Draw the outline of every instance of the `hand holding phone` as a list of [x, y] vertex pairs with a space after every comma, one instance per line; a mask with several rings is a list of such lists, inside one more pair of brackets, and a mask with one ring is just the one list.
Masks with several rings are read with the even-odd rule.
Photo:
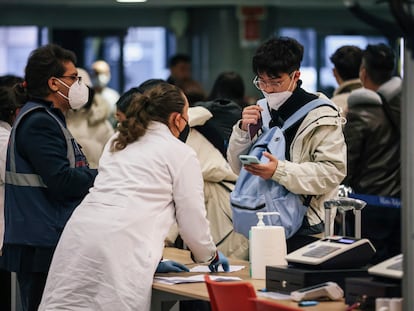
[[260, 164], [261, 163], [259, 159], [255, 156], [249, 155], [239, 155], [239, 158], [243, 165], [258, 164]]

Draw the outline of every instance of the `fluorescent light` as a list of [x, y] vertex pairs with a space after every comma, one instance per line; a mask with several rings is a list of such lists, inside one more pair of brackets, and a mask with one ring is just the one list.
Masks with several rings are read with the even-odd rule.
[[145, 2], [148, 0], [116, 0], [116, 2], [123, 3], [136, 3]]

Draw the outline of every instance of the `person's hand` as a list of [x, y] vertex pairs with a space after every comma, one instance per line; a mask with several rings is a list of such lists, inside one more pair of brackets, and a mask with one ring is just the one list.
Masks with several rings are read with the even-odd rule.
[[266, 180], [271, 178], [273, 175], [278, 165], [278, 161], [276, 157], [275, 157], [271, 154], [267, 152], [263, 152], [264, 156], [269, 159], [269, 162], [265, 163], [257, 164], [244, 165], [245, 170], [254, 175], [259, 176]]
[[248, 129], [248, 124], [257, 124], [257, 123], [260, 117], [261, 119], [261, 112], [263, 109], [258, 105], [251, 105], [244, 108], [242, 114], [242, 118], [241, 122], [240, 127], [242, 130], [247, 131]]
[[225, 257], [223, 253], [219, 251], [217, 251], [216, 256], [212, 262], [208, 266], [211, 272], [218, 272], [218, 269], [219, 265], [222, 265], [224, 271], [227, 272], [230, 270], [229, 262], [227, 258], [228, 257]]
[[167, 261], [162, 261], [159, 263], [157, 268], [155, 272], [158, 273], [178, 272], [189, 272], [189, 269], [184, 265], [180, 263], [170, 260], [165, 260]]

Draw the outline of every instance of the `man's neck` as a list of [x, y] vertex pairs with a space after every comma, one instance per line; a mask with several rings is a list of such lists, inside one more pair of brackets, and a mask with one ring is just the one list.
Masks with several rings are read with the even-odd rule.
[[370, 80], [366, 80], [368, 81], [364, 81], [363, 85], [365, 88], [373, 91], [376, 92], [380, 86], [381, 85], [378, 85], [374, 83]]

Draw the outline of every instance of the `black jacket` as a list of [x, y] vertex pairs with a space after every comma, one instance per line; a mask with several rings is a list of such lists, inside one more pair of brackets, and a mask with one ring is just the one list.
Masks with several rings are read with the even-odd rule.
[[400, 169], [401, 164], [400, 157], [400, 113], [402, 82], [400, 78], [395, 77], [381, 86], [377, 93], [363, 88], [352, 92], [348, 100], [349, 110], [347, 116], [347, 122], [344, 128], [344, 132], [348, 150], [348, 174], [344, 183], [352, 187], [355, 193], [397, 197], [401, 196]]

